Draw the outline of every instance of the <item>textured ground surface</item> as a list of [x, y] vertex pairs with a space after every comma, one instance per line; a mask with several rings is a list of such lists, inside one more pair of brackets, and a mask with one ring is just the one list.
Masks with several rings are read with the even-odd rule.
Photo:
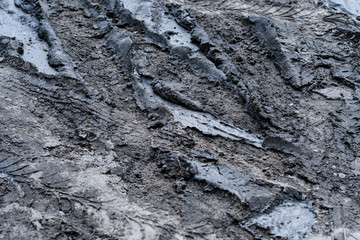
[[102, 0], [15, 0], [0, 0], [0, 239], [301, 239], [322, 239], [353, 240], [360, 239], [360, 148], [360, 91], [359, 58], [360, 26], [352, 18], [309, 0], [200, 0], [138, 0], [134, 1]]

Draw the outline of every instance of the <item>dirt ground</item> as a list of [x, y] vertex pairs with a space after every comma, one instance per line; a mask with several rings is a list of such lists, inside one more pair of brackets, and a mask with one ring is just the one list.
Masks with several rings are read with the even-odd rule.
[[309, 0], [38, 0], [0, 0], [0, 106], [0, 239], [160, 239], [274, 239], [353, 240], [360, 239], [360, 76], [360, 24], [351, 17]]

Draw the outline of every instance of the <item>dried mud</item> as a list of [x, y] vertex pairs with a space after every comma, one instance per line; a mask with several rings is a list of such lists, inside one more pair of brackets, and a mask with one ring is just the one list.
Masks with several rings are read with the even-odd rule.
[[360, 97], [359, 52], [360, 28], [355, 16], [330, 9], [327, 5], [308, 0], [200, 1], [190, 0], [150, 0], [144, 1], [96, 0], [6, 0], [0, 4], [0, 239], [322, 239], [353, 240], [360, 239], [360, 148]]

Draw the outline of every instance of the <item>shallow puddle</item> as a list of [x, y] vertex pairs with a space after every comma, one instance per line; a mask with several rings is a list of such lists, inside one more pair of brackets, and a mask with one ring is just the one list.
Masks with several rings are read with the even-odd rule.
[[271, 213], [257, 217], [251, 221], [264, 229], [270, 229], [270, 231], [274, 236], [279, 237], [286, 239], [290, 239], [295, 240], [303, 239], [304, 235], [312, 232], [312, 227], [316, 222], [315, 214], [311, 210], [311, 205], [304, 202], [292, 203], [294, 202], [287, 202], [275, 208]]
[[38, 37], [38, 35], [35, 29], [37, 26], [37, 20], [32, 18], [27, 14], [24, 13], [14, 5], [14, 1], [9, 0], [0, 2], [0, 36], [12, 37], [24, 44], [24, 53], [21, 55], [24, 60], [33, 64], [37, 67], [39, 71], [48, 74], [54, 74], [57, 72], [49, 66], [48, 62], [47, 51], [48, 47], [46, 43], [41, 41]]
[[355, 18], [359, 16], [360, 16], [360, 1], [356, 0], [315, 0], [315, 2], [322, 2], [329, 7], [333, 8], [339, 11], [347, 14]]
[[197, 171], [194, 177], [196, 180], [205, 182], [209, 185], [204, 189], [209, 189], [216, 188], [221, 189], [230, 193], [237, 197], [241, 202], [248, 205], [251, 210], [257, 210], [261, 212], [266, 210], [271, 204], [274, 200], [276, 196], [276, 193], [272, 191], [268, 186], [261, 186], [257, 184], [252, 182], [253, 176], [248, 174], [239, 172], [232, 169], [224, 165], [215, 165], [194, 161], [190, 161], [190, 163]]
[[144, 21], [146, 26], [152, 31], [159, 34], [165, 35], [169, 37], [169, 42], [174, 46], [183, 46], [188, 47], [195, 51], [198, 50], [197, 46], [191, 43], [191, 37], [190, 33], [178, 24], [170, 14], [165, 14], [165, 9], [155, 0], [123, 0], [124, 7], [131, 11], [135, 18], [139, 20]]

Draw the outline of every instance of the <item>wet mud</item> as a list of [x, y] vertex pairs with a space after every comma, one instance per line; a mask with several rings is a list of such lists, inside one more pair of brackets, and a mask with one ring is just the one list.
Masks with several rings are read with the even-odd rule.
[[323, 239], [352, 240], [360, 239], [360, 179], [359, 130], [360, 108], [359, 42], [360, 30], [355, 7], [349, 9], [350, 0], [334, 6], [337, 1], [247, 0], [236, 1], [150, 0], [146, 1], [96, 0], [67, 1], [7, 0], [0, 4], [0, 239]]

